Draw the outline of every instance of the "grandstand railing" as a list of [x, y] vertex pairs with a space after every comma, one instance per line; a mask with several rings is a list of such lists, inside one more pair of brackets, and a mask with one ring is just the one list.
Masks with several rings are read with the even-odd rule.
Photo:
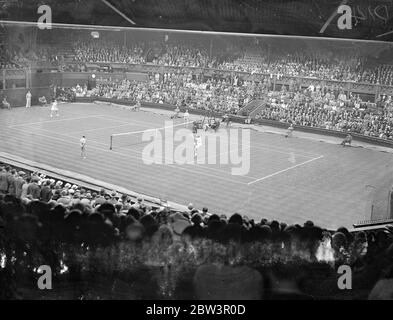
[[[116, 65], [124, 69], [124, 71], [112, 73], [105, 72], [112, 75], [122, 75], [126, 72], [151, 73], [158, 73], [169, 72], [173, 73], [186, 72], [191, 72], [196, 75], [202, 75], [210, 77], [216, 76], [226, 78], [230, 78], [236, 75], [246, 81], [260, 81], [266, 78], [272, 78], [275, 84], [280, 85], [289, 85], [295, 81], [304, 87], [317, 84], [330, 87], [339, 87], [347, 91], [358, 93], [370, 94], [376, 97], [380, 94], [389, 95], [393, 95], [393, 86], [379, 84], [363, 83], [351, 81], [346, 81], [332, 80], [295, 76], [288, 76], [284, 75], [277, 79], [273, 74], [265, 73], [252, 73], [239, 71], [194, 67], [165, 66], [146, 64], [141, 65], [133, 64], [129, 64], [97, 62], [93, 65], [98, 66], [85, 72], [70, 72], [77, 74], [79, 73], [86, 74], [93, 72], [99, 72], [99, 68]], [[26, 77], [26, 71], [22, 69], [17, 70], [7, 70], [4, 75], [4, 72], [0, 73], [2, 80], [17, 77], [18, 79]], [[42, 64], [41, 67], [34, 67], [32, 71], [49, 72], [54, 70], [49, 64]], [[81, 63], [71, 62], [66, 65], [76, 65]]]
[[[359, 93], [365, 93], [375, 95], [382, 94], [393, 95], [393, 86], [378, 84], [367, 83], [351, 81], [344, 81], [327, 79], [323, 79], [311, 77], [281, 75], [279, 79], [272, 74], [268, 73], [258, 73], [220, 69], [215, 68], [193, 67], [167, 66], [151, 64], [134, 64], [105, 62], [94, 62], [94, 65], [98, 66], [99, 68], [107, 66], [118, 66], [119, 69], [136, 72], [153, 72], [157, 73], [170, 72], [177, 73], [180, 71], [192, 71], [193, 74], [198, 74], [208, 76], [217, 76], [228, 77], [239, 76], [248, 81], [261, 81], [261, 77], [270, 77], [279, 85], [287, 85], [294, 81], [301, 81], [301, 86], [308, 86], [318, 84], [334, 87], [341, 86], [344, 90]], [[67, 65], [75, 65], [88, 64], [88, 62], [68, 62]]]
[[391, 218], [387, 218], [389, 219], [368, 220], [359, 221], [353, 225], [355, 229], [370, 227], [376, 228], [377, 227], [379, 228], [384, 227], [388, 225], [392, 225], [393, 223], [393, 219]]

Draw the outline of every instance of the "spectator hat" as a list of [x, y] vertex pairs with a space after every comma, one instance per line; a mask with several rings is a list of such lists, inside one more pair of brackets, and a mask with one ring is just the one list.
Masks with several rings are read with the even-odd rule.
[[200, 214], [199, 213], [195, 213], [195, 215], [194, 213], [191, 219], [192, 223], [195, 223], [193, 224], [198, 225], [202, 223], [202, 218]]

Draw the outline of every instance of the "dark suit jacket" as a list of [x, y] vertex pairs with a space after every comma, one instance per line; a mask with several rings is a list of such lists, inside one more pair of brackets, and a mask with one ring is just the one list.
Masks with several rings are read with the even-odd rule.
[[3, 172], [0, 172], [0, 191], [4, 192], [4, 193], [8, 192], [8, 183], [7, 174], [4, 170]]

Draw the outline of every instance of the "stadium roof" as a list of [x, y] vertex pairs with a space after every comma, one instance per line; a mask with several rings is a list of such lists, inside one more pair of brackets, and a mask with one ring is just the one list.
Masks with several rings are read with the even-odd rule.
[[[64, 23], [132, 27], [141, 27], [171, 29], [180, 29], [245, 33], [270, 34], [357, 39], [389, 41], [393, 41], [393, 2], [389, 0], [213, 0], [74, 0], [48, 0], [44, 2], [51, 7], [53, 15], [53, 22]], [[39, 0], [0, 0], [0, 19], [10, 21], [36, 21], [39, 16], [37, 9], [43, 2]], [[337, 25], [338, 18], [337, 9], [341, 4], [346, 4], [352, 8], [352, 30], [340, 30]]]

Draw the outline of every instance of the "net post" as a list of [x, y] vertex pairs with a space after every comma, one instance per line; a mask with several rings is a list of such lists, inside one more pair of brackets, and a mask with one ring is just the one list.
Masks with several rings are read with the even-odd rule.
[[110, 150], [112, 150], [113, 142], [113, 137], [111, 134], [110, 139]]

